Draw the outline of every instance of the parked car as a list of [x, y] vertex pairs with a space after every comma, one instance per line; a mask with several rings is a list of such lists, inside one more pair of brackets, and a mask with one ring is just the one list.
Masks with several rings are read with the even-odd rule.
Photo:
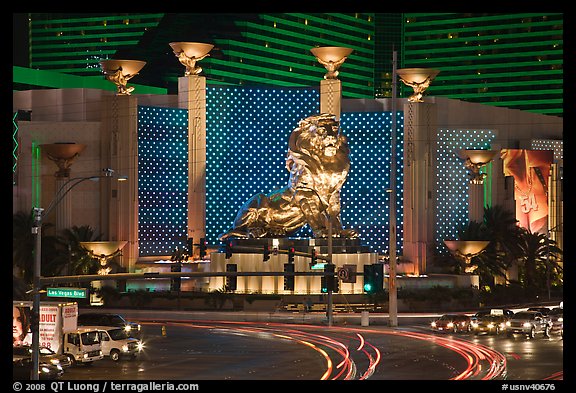
[[432, 329], [439, 331], [450, 331], [454, 333], [465, 332], [470, 332], [472, 328], [471, 323], [471, 319], [468, 315], [464, 314], [444, 314], [438, 319], [432, 322], [431, 325]]
[[132, 337], [139, 338], [141, 333], [141, 325], [137, 323], [128, 321], [120, 314], [108, 313], [79, 313], [77, 321], [78, 326], [98, 326], [121, 327]]
[[550, 310], [548, 316], [551, 320], [552, 325], [551, 329], [551, 333], [559, 335], [563, 338], [563, 308], [561, 308], [557, 307]]
[[98, 331], [102, 349], [103, 355], [110, 357], [110, 360], [117, 361], [124, 357], [134, 360], [143, 348], [143, 344], [141, 340], [131, 337], [125, 329], [121, 327], [97, 326], [89, 326]]
[[472, 329], [475, 334], [487, 333], [488, 334], [495, 334], [497, 335], [506, 330], [506, 322], [510, 319], [504, 315], [497, 315], [489, 314], [483, 316], [476, 320], [472, 322]]
[[[39, 346], [39, 360], [43, 362], [62, 366], [64, 369], [71, 366], [72, 362], [68, 356], [62, 354], [58, 354], [49, 348], [44, 346]], [[23, 358], [26, 357], [31, 357], [32, 353], [32, 347], [28, 345], [23, 345], [19, 346], [13, 346], [13, 359], [17, 357]]]
[[506, 331], [508, 336], [512, 336], [515, 334], [523, 334], [531, 338], [535, 338], [537, 334], [542, 334], [546, 337], [549, 337], [551, 326], [551, 320], [538, 311], [521, 311], [514, 314], [506, 323]]
[[[13, 358], [13, 380], [30, 380], [33, 364], [31, 356], [23, 357], [16, 356], [18, 357]], [[40, 380], [52, 380], [59, 379], [64, 373], [62, 366], [41, 361], [38, 368]]]

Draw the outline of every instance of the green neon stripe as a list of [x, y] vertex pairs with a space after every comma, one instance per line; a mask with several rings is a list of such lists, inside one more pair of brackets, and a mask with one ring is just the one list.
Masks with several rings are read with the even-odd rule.
[[[550, 80], [559, 81], [563, 74], [563, 69], [556, 69], [554, 70], [542, 70], [528, 71], [500, 73], [483, 73], [479, 75], [476, 73], [471, 73], [467, 76], [467, 80], [478, 79], [505, 78], [508, 80], [516, 76], [521, 77], [543, 75], [550, 76]], [[442, 74], [442, 81], [455, 80], [461, 83], [462, 79], [462, 75], [450, 75]], [[537, 81], [532, 81], [528, 83], [537, 83]]]
[[[18, 131], [19, 128], [16, 120], [17, 118], [18, 112], [14, 112], [12, 120], [13, 126], [13, 136], [12, 134], [13, 142], [13, 152], [12, 150], [13, 158], [13, 174], [15, 174], [17, 166], [18, 156]], [[14, 182], [14, 177], [13, 179], [13, 184]]]
[[165, 13], [161, 13], [151, 14], [147, 13], [145, 14], [133, 14], [120, 16], [104, 15], [106, 16], [89, 17], [58, 19], [38, 19], [32, 18], [32, 25], [44, 25], [48, 23], [52, 24], [57, 23], [69, 24], [74, 23], [103, 22], [103, 20], [110, 21], [131, 19], [160, 19], [164, 17]]
[[[539, 18], [545, 16], [562, 16], [562, 13], [539, 14], [535, 13], [512, 14], [506, 14], [475, 17], [467, 17], [459, 18], [439, 19], [424, 21], [421, 19], [424, 17], [430, 17], [446, 15], [458, 15], [454, 13], [450, 14], [429, 14], [422, 13], [416, 14], [410, 13], [406, 13], [404, 17], [408, 19], [413, 18], [418, 18], [418, 20], [414, 22], [409, 22], [419, 26], [422, 25], [429, 26], [438, 25], [445, 26], [453, 23], [456, 24], [480, 22], [481, 23], [485, 23], [489, 21], [496, 21], [501, 20], [505, 22], [511, 19], [522, 19], [535, 17]], [[523, 24], [525, 26], [531, 22], [527, 22]]]
[[34, 56], [35, 58], [58, 57], [70, 57], [70, 58], [74, 57], [76, 58], [84, 56], [84, 57], [93, 56], [96, 54], [101, 55], [112, 55], [116, 53], [116, 48], [111, 50], [100, 50], [81, 52], [57, 52], [35, 53]]
[[39, 50], [56, 49], [60, 50], [63, 49], [65, 50], [78, 48], [107, 47], [123, 46], [134, 45], [138, 45], [140, 41], [136, 40], [129, 40], [131, 41], [123, 40], [119, 41], [105, 42], [97, 42], [75, 43], [68, 43], [45, 45], [35, 45], [32, 50]]
[[32, 207], [41, 207], [41, 187], [40, 180], [41, 176], [40, 165], [41, 164], [40, 147], [36, 141], [32, 141], [31, 162], [31, 173], [32, 177], [31, 182], [32, 196]]
[[[40, 36], [35, 36], [34, 39], [35, 42], [53, 41], [62, 41], [85, 40], [90, 39], [97, 38], [97, 35], [75, 35], [73, 36], [61, 36], [57, 37], [51, 36], [44, 37]], [[107, 39], [114, 38], [119, 38], [126, 37], [130, 38], [144, 35], [144, 31], [139, 31], [135, 32], [106, 32], [105, 36]]]
[[[508, 68], [513, 67], [516, 69], [523, 66], [528, 67], [536, 67], [541, 70], [544, 66], [553, 65], [563, 64], [562, 58], [557, 60], [547, 60], [537, 61], [521, 62], [510, 64], [511, 63], [495, 64], [484, 64], [478, 65], [478, 64], [458, 66], [442, 66], [441, 71], [448, 74], [448, 71], [455, 71], [459, 70], [464, 71], [470, 70], [485, 69], [489, 69], [502, 68], [504, 73], [506, 73]], [[428, 62], [432, 63], [432, 60], [428, 60]], [[440, 72], [439, 77], [443, 74]], [[405, 67], [409, 67], [408, 65]]]
[[[514, 59], [526, 57], [544, 56], [551, 55], [557, 55], [558, 57], [563, 59], [563, 55], [562, 51], [552, 50], [550, 51], [526, 52], [520, 52], [496, 54], [483, 54], [479, 56], [476, 54], [472, 53], [466, 56], [450, 56], [449, 53], [447, 57], [435, 57], [427, 56], [419, 58], [411, 55], [411, 61], [415, 62], [419, 60], [426, 61], [428, 66], [434, 63], [445, 63], [469, 61], [477, 61], [482, 62], [474, 64], [477, 68], [482, 66], [484, 62], [494, 62], [500, 60], [505, 61], [510, 58]], [[506, 64], [509, 68], [511, 63], [516, 65], [517, 61], [507, 61]], [[533, 62], [538, 63], [538, 60]]]
[[[506, 24], [495, 26], [489, 26], [477, 25], [470, 27], [457, 27], [438, 30], [432, 30], [428, 29], [421, 31], [405, 30], [405, 37], [431, 36], [439, 34], [450, 34], [459, 33], [459, 34], [467, 32], [477, 33], [481, 31], [495, 31], [501, 30], [503, 36], [506, 36], [506, 31], [510, 31], [512, 29], [519, 28], [525, 30], [529, 28], [557, 25], [563, 21], [552, 20], [554, 21], [544, 21], [536, 23], [524, 23]], [[414, 28], [418, 27], [421, 25], [417, 22], [413, 24]]]
[[[13, 83], [18, 83], [28, 85], [55, 88], [90, 88], [113, 91], [116, 91], [116, 86], [112, 83], [104, 79], [104, 76], [94, 77], [83, 77], [42, 70], [38, 70], [13, 66]], [[136, 94], [167, 94], [167, 89], [142, 85], [130, 84], [130, 86], [134, 86]]]
[[[148, 28], [153, 28], [157, 27], [158, 23], [143, 23], [139, 24], [131, 24], [129, 25], [117, 24], [105, 26], [101, 25], [97, 26], [92, 26], [82, 25], [71, 27], [63, 27], [49, 28], [33, 29], [31, 30], [32, 34], [51, 34], [65, 32], [84, 32], [86, 38], [102, 37], [105, 38], [110, 30], [134, 30], [134, 34], [141, 34], [140, 32]], [[55, 36], [54, 34], [53, 39], [65, 39], [67, 35], [59, 36]]]
[[[534, 94], [542, 95], [547, 94], [557, 96], [563, 96], [563, 89], [546, 89], [542, 90], [529, 91], [525, 90], [517, 91], [500, 91], [498, 92], [490, 91], [490, 97], [486, 97], [487, 101], [495, 97], [505, 97], [524, 96]], [[462, 98], [481, 97], [486, 95], [487, 93], [476, 92], [476, 93], [450, 94], [448, 95], [452, 98]], [[550, 102], [547, 100], [535, 100], [527, 99], [526, 102]]]
[[524, 38], [530, 39], [533, 43], [537, 43], [533, 38], [544, 36], [552, 39], [559, 35], [562, 36], [562, 30], [553, 31], [547, 30], [548, 31], [525, 32], [517, 33], [505, 32], [501, 32], [497, 34], [471, 37], [457, 37], [453, 38], [443, 37], [439, 38], [431, 37], [426, 37], [426, 39], [420, 40], [406, 40], [404, 44], [404, 51], [412, 51], [411, 47], [416, 46], [423, 46], [446, 45], [450, 43], [464, 43], [468, 42], [479, 43], [486, 41], [489, 45], [496, 44], [493, 40], [504, 41], [515, 39], [520, 40]]
[[[560, 54], [562, 54], [562, 40], [555, 39], [551, 40], [543, 41], [521, 42], [501, 44], [492, 42], [486, 44], [469, 47], [461, 47], [459, 42], [458, 46], [450, 47], [451, 40], [446, 40], [440, 43], [438, 48], [435, 48], [434, 45], [430, 45], [426, 48], [417, 50], [412, 49], [408, 52], [412, 55], [419, 54], [429, 55], [435, 53], [441, 53], [448, 52], [452, 53], [459, 52], [468, 52], [472, 53], [481, 50], [488, 50], [492, 51], [497, 49], [514, 48], [512, 49], [529, 48], [533, 54], [538, 54], [542, 53], [536, 47], [541, 47], [558, 45], [559, 47], [555, 50]], [[517, 53], [520, 51], [516, 51], [513, 53]]]

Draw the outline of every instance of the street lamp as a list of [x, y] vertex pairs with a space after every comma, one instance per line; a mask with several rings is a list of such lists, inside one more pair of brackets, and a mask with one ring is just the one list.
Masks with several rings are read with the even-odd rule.
[[[31, 380], [39, 380], [39, 339], [40, 305], [40, 298], [41, 260], [41, 249], [42, 227], [43, 217], [49, 214], [56, 205], [75, 187], [81, 183], [88, 180], [97, 180], [101, 178], [113, 177], [114, 170], [108, 168], [103, 169], [104, 174], [95, 176], [73, 178], [64, 183], [57, 192], [53, 200], [46, 209], [38, 207], [34, 208], [34, 222], [32, 228], [32, 233], [35, 237], [33, 275], [33, 288], [32, 292], [33, 296], [32, 319], [31, 323], [32, 337], [32, 359]], [[119, 181], [126, 180], [126, 176], [117, 176]]]

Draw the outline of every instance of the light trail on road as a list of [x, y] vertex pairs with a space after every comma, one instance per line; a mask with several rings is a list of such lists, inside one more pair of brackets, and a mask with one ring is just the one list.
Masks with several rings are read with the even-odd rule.
[[[344, 327], [325, 327], [325, 334], [316, 333], [319, 327], [315, 325], [275, 323], [264, 323], [237, 321], [187, 321], [175, 320], [163, 322], [181, 326], [202, 329], [225, 329], [250, 334], [259, 334], [264, 332], [276, 337], [293, 341], [315, 351], [324, 359], [325, 367], [322, 371], [321, 380], [363, 380], [372, 377], [383, 360], [380, 349], [368, 339], [366, 335], [390, 335], [415, 340], [423, 340], [451, 351], [463, 358], [466, 366], [463, 370], [457, 370], [456, 375], [448, 379], [455, 380], [480, 379], [480, 380], [501, 379], [506, 378], [506, 357], [499, 352], [487, 346], [463, 340], [423, 333], [388, 328], [376, 329], [363, 329]], [[156, 320], [142, 323], [149, 323], [160, 324]]]

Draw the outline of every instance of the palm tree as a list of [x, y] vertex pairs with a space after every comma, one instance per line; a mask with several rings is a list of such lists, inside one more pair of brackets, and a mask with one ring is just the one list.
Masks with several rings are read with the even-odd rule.
[[34, 217], [32, 212], [28, 213], [21, 211], [13, 214], [13, 244], [12, 248], [13, 252], [13, 267], [15, 276], [21, 278], [27, 283], [31, 283], [33, 278], [33, 271], [34, 257], [33, 253], [35, 241], [32, 232], [32, 228], [34, 221]]
[[549, 286], [549, 281], [561, 280], [563, 272], [562, 268], [557, 262], [561, 257], [563, 253], [554, 240], [548, 238], [547, 234], [537, 233], [533, 233], [528, 230], [523, 228], [521, 232], [521, 241], [520, 246], [523, 251], [521, 270], [521, 280], [526, 288], [532, 293], [536, 294], [540, 293]]
[[99, 262], [91, 256], [85, 248], [81, 246], [80, 242], [101, 241], [102, 234], [96, 234], [94, 229], [87, 225], [85, 226], [73, 226], [72, 228], [63, 230], [60, 237], [62, 242], [66, 247], [66, 252], [63, 252], [62, 256], [54, 262], [59, 266], [60, 271], [63, 271], [67, 274], [95, 274], [99, 267]]

